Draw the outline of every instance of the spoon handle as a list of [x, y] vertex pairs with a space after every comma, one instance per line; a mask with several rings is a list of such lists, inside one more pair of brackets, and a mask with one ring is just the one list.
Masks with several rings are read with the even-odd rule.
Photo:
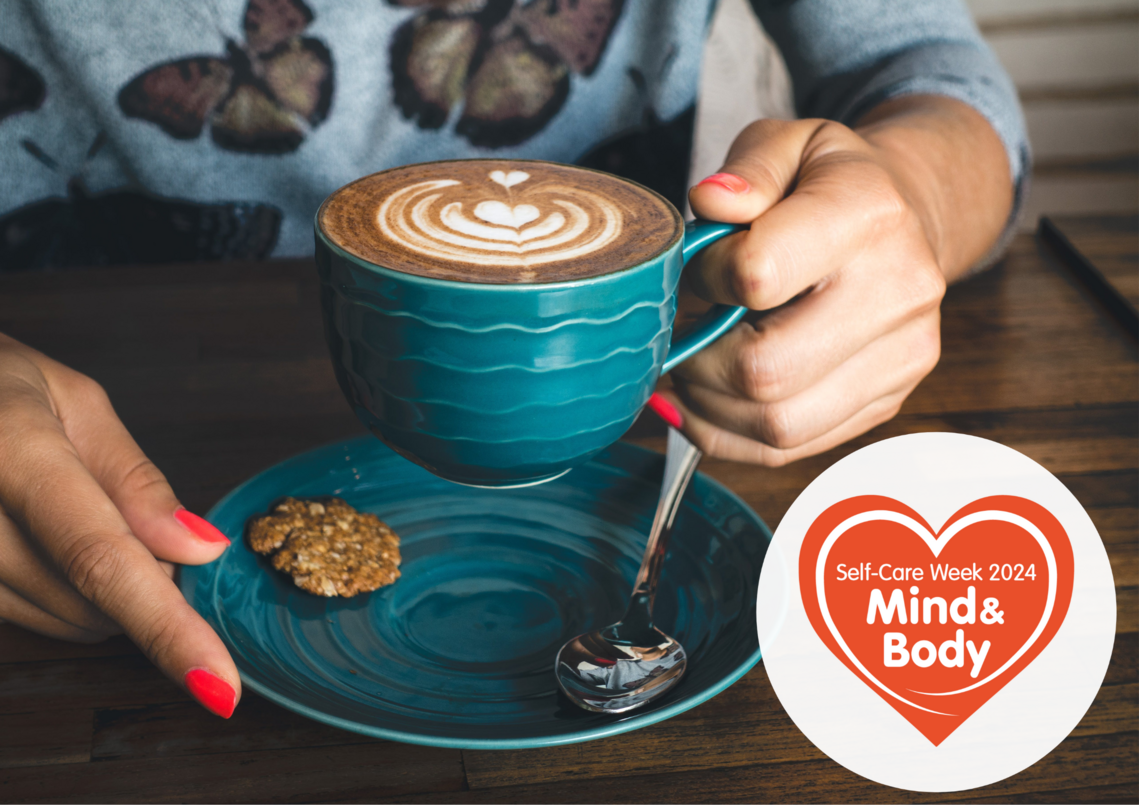
[[660, 573], [662, 568], [674, 519], [684, 493], [702, 456], [702, 452], [678, 430], [669, 426], [663, 481], [657, 508], [646, 548], [634, 587], [629, 610], [642, 609], [646, 621], [650, 617]]

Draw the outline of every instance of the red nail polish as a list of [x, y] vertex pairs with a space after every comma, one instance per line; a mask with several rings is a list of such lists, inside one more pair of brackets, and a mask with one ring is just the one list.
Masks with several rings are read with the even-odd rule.
[[683, 426], [683, 417], [679, 410], [668, 401], [657, 393], [653, 393], [650, 397], [648, 403], [649, 407], [668, 424], [678, 429]]
[[740, 177], [732, 174], [724, 173], [717, 173], [706, 178], [699, 183], [699, 185], [708, 184], [715, 184], [733, 193], [745, 193], [751, 188], [747, 181]]
[[190, 694], [201, 704], [212, 713], [227, 719], [231, 716], [234, 711], [236, 703], [236, 694], [234, 688], [226, 682], [205, 668], [195, 668], [187, 672], [184, 678], [185, 685]]
[[219, 530], [203, 518], [183, 508], [178, 508], [174, 514], [174, 518], [185, 528], [198, 538], [206, 542], [231, 544], [230, 540]]

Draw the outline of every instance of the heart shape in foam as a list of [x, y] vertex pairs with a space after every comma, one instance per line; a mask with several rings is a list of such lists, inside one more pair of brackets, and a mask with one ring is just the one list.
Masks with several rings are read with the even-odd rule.
[[514, 170], [507, 173], [501, 170], [496, 170], [489, 173], [490, 178], [495, 182], [509, 189], [511, 187], [525, 181], [530, 178], [529, 174], [523, 171]]
[[474, 215], [485, 222], [493, 224], [511, 227], [517, 229], [538, 218], [541, 213], [536, 206], [524, 204], [511, 207], [500, 201], [482, 201], [474, 208]]
[[1020, 497], [997, 496], [980, 499], [960, 509], [935, 533], [917, 513], [895, 499], [879, 496], [857, 496], [831, 506], [808, 529], [800, 553], [799, 576], [802, 601], [813, 628], [834, 655], [936, 746], [1033, 661], [1060, 628], [1072, 596], [1073, 555], [1069, 538], [1058, 520], [1039, 504]]

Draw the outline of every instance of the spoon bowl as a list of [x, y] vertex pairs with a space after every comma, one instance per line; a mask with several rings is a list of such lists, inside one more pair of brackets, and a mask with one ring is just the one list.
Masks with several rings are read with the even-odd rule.
[[556, 661], [559, 683], [563, 691], [579, 706], [590, 711], [617, 714], [638, 708], [664, 694], [680, 681], [686, 669], [687, 657], [681, 644], [655, 627], [637, 631], [635, 637], [626, 633], [632, 631], [623, 622], [574, 638], [562, 647]]
[[670, 426], [661, 494], [648, 542], [629, 605], [621, 620], [605, 628], [577, 636], [561, 647], [556, 658], [555, 669], [560, 688], [576, 705], [592, 712], [618, 714], [638, 708], [664, 695], [680, 681], [687, 667], [687, 656], [681, 644], [653, 625], [651, 613], [658, 581], [676, 511], [701, 457], [701, 452], [676, 429]]

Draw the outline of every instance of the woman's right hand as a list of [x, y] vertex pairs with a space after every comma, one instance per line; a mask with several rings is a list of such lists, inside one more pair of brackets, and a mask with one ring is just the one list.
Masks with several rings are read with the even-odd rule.
[[182, 508], [161, 471], [146, 457], [116, 415], [105, 392], [95, 381], [0, 333], [0, 619], [60, 639], [92, 643], [123, 631], [169, 678], [184, 687], [211, 711], [228, 718], [240, 695], [240, 678], [228, 650], [211, 628], [190, 606], [172, 580], [174, 564], [203, 564], [218, 558], [230, 541], [206, 521]]

